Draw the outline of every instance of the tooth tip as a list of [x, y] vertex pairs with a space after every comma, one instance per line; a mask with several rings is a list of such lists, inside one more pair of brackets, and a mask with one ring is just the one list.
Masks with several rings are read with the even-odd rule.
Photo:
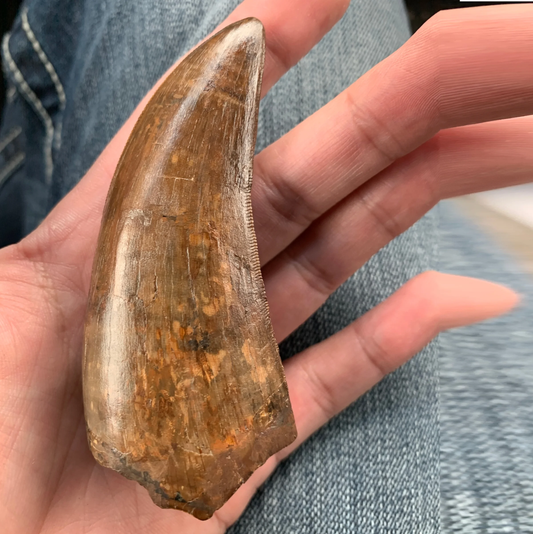
[[225, 28], [229, 31], [238, 31], [242, 36], [253, 37], [257, 39], [264, 39], [264, 27], [261, 21], [254, 17], [249, 17], [238, 21]]

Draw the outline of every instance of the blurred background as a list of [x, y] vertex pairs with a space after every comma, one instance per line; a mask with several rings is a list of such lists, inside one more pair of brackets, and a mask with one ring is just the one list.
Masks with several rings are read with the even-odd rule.
[[[527, 271], [533, 274], [533, 183], [464, 197], [450, 201], [457, 205], [465, 214], [494, 238], [500, 245], [517, 259]], [[498, 3], [499, 2], [461, 2], [457, 0], [404, 0], [409, 13], [412, 28], [414, 32], [435, 13], [443, 9], [461, 8]], [[8, 31], [17, 12], [21, 0], [0, 0], [0, 35]], [[5, 86], [0, 82], [0, 112], [4, 101], [5, 93]]]

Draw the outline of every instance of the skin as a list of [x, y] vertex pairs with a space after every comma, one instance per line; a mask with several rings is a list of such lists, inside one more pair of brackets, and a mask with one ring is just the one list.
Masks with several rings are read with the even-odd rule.
[[[533, 105], [533, 5], [512, 5], [447, 11], [437, 15], [395, 53], [367, 73], [335, 99], [256, 157], [253, 198], [257, 235], [274, 329], [279, 342], [311, 315], [340, 284], [391, 239], [409, 227], [442, 198], [525, 182], [532, 177]], [[438, 332], [500, 315], [515, 306], [518, 297], [509, 289], [484, 281], [430, 272], [415, 277], [383, 303], [339, 333], [284, 363], [299, 434], [297, 442], [268, 460], [211, 520], [201, 523], [184, 513], [156, 508], [143, 488], [96, 464], [87, 447], [82, 409], [80, 364], [83, 323], [93, 255], [107, 189], [124, 144], [145, 102], [145, 98], [75, 189], [54, 210], [36, 231], [19, 244], [0, 250], [0, 523], [5, 533], [221, 533], [239, 517], [256, 490], [282, 459], [329, 419], [425, 346]], [[272, 0], [268, 3], [245, 0], [222, 25], [251, 15], [260, 19], [266, 28], [267, 48], [264, 93], [319, 40], [347, 9], [347, 0]], [[317, 127], [324, 134], [315, 139]]]

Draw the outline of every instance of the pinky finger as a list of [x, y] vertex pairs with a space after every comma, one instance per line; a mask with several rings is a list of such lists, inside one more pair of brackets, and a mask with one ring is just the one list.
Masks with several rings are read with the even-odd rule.
[[298, 431], [298, 438], [291, 446], [281, 451], [278, 460], [286, 456], [332, 417], [345, 408], [378, 382], [386, 375], [408, 361], [441, 331], [474, 323], [506, 313], [516, 305], [518, 297], [512, 290], [493, 283], [476, 279], [432, 272], [426, 272], [412, 279], [392, 296], [365, 315], [332, 337], [308, 349], [285, 362], [285, 369]]

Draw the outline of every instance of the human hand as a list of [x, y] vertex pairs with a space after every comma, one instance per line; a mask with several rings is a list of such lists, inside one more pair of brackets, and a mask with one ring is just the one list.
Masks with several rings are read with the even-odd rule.
[[[530, 117], [485, 124], [480, 122], [531, 113], [533, 75], [530, 71], [533, 11], [528, 5], [453, 11], [438, 16], [396, 53], [369, 72], [328, 105], [256, 157], [253, 194], [254, 216], [274, 329], [279, 341], [311, 315], [335, 288], [397, 234], [406, 229], [442, 197], [526, 181], [532, 169]], [[0, 251], [0, 451], [3, 458], [0, 489], [0, 515], [5, 532], [172, 532], [217, 533], [236, 520], [257, 488], [281, 460], [327, 420], [420, 350], [438, 331], [481, 320], [507, 311], [517, 300], [512, 292], [490, 283], [435, 273], [419, 275], [378, 307], [339, 333], [284, 363], [299, 434], [297, 442], [270, 459], [211, 520], [201, 523], [184, 513], [156, 508], [143, 488], [96, 464], [87, 447], [81, 400], [80, 359], [83, 322], [93, 256], [105, 197], [117, 160], [146, 98], [80, 183], [33, 234], [19, 244]], [[347, 1], [322, 0], [285, 2], [274, 0], [267, 6], [246, 0], [224, 24], [249, 16], [257, 16], [265, 25], [268, 45], [263, 93], [320, 39], [347, 7]], [[312, 18], [300, 17], [307, 10], [314, 13]]]

